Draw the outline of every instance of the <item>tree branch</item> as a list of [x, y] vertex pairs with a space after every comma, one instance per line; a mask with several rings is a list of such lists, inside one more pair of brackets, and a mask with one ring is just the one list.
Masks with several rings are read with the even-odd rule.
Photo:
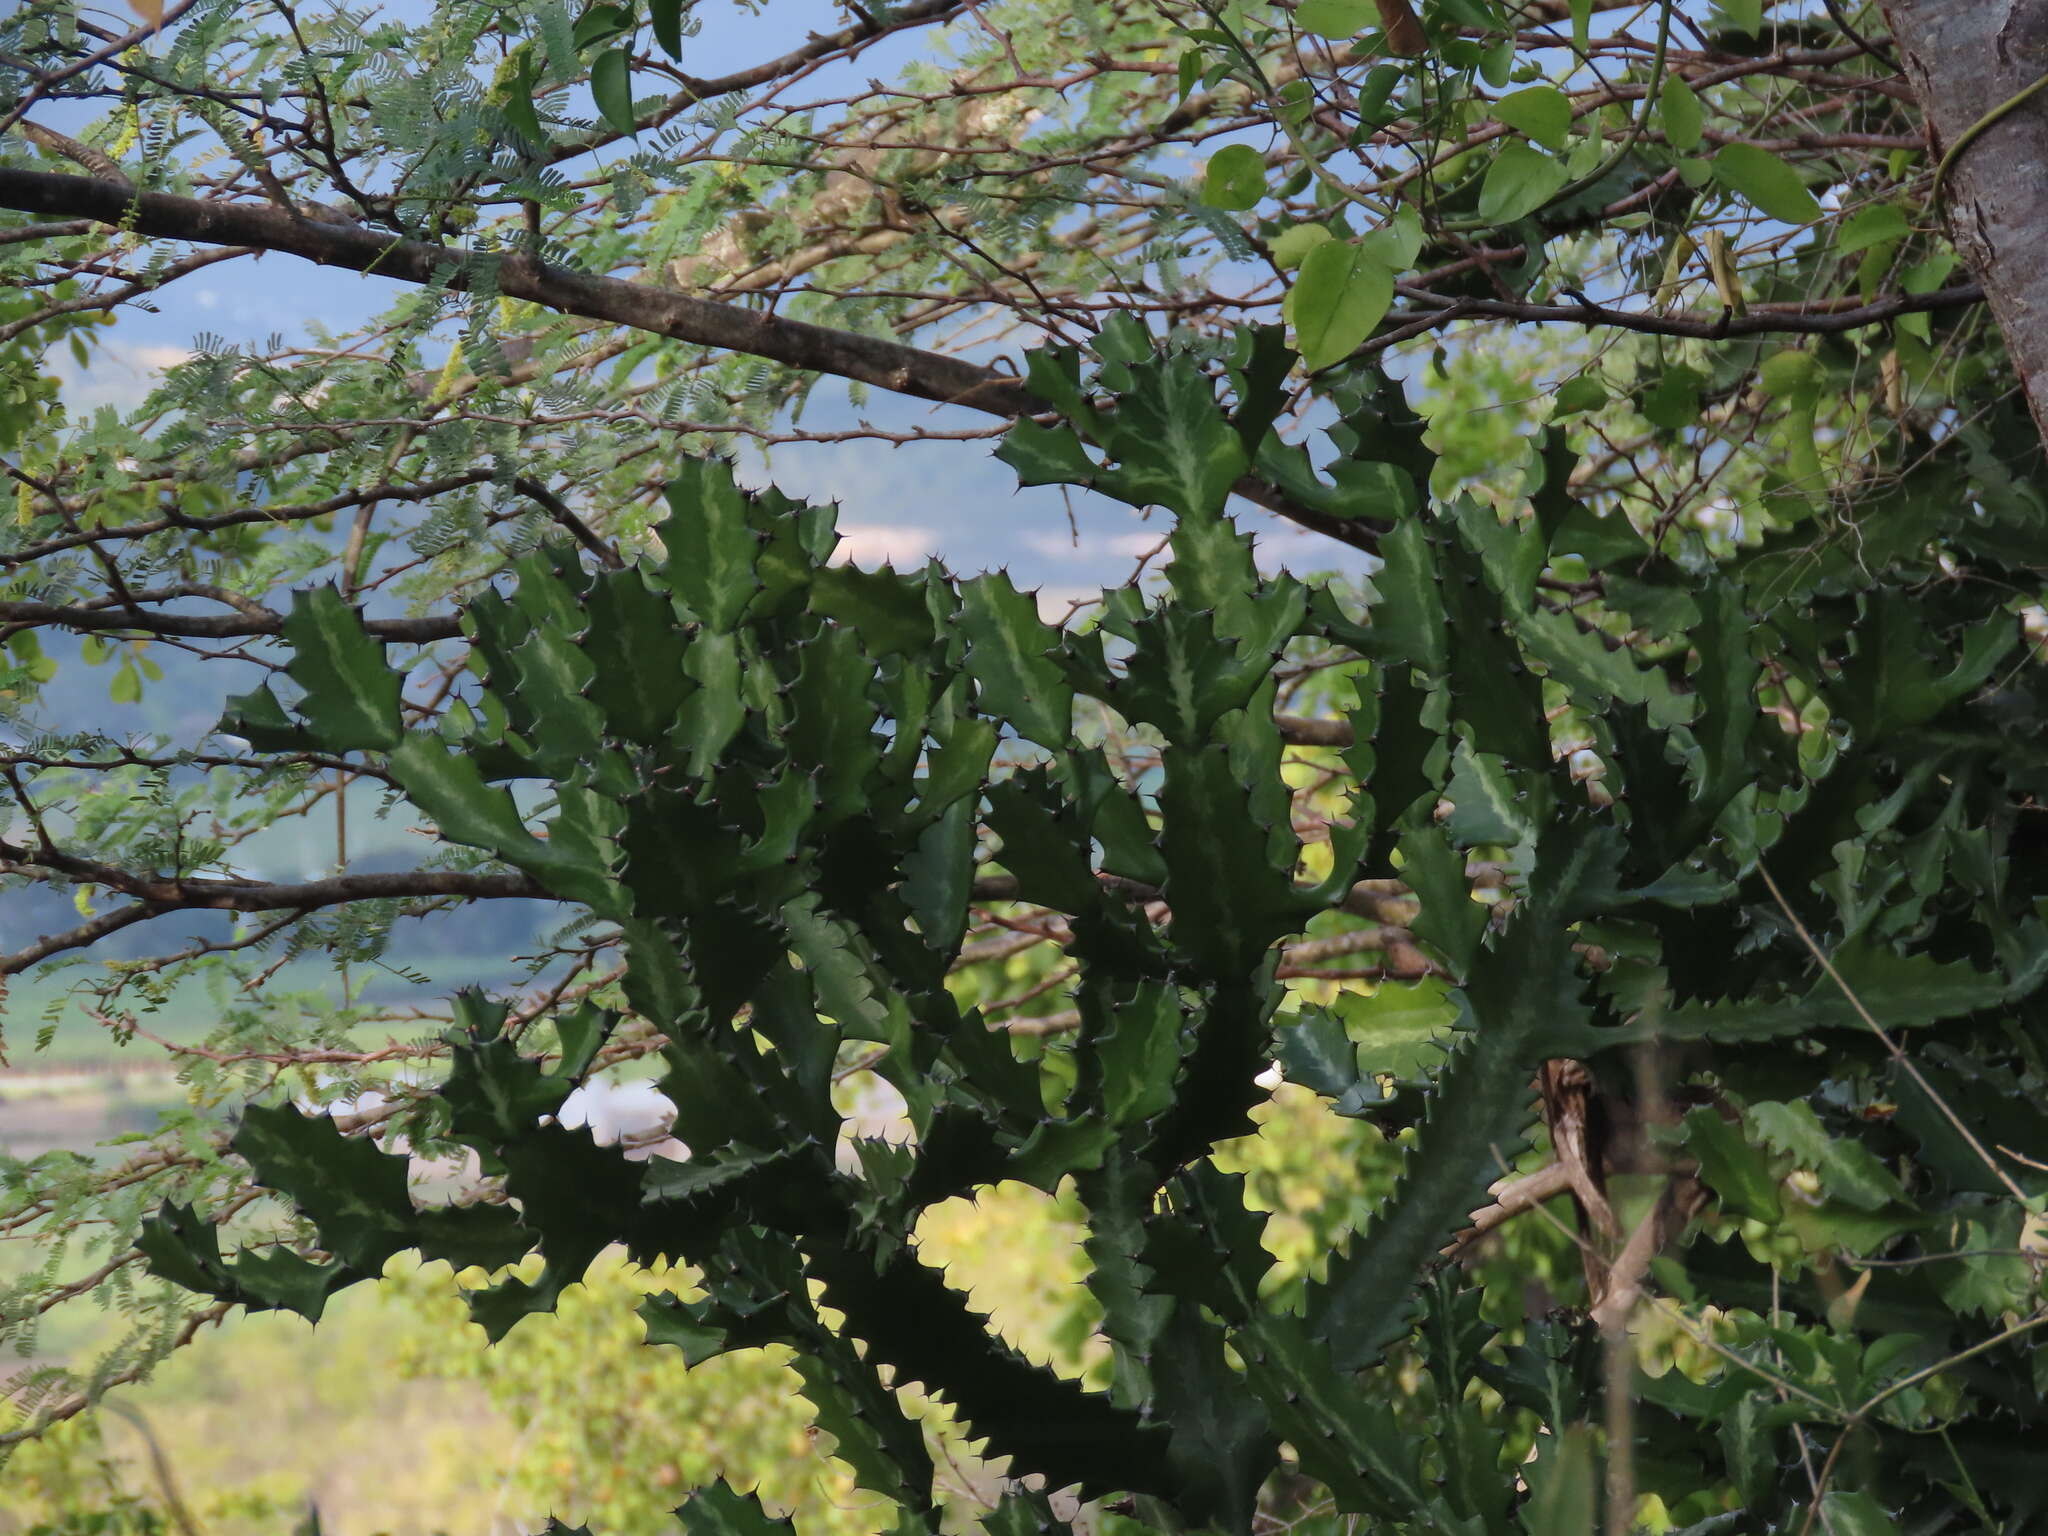
[[294, 884], [203, 878], [163, 878], [137, 875], [118, 866], [69, 855], [53, 849], [29, 850], [0, 840], [0, 874], [45, 871], [84, 884], [101, 885], [131, 898], [129, 905], [0, 957], [0, 977], [16, 974], [49, 956], [83, 947], [118, 929], [177, 910], [208, 910], [255, 912], [288, 910], [302, 912], [363, 900], [506, 899], [553, 899], [525, 875], [433, 870], [349, 874]]
[[94, 178], [0, 168], [0, 206], [43, 216], [87, 218], [143, 236], [282, 252], [317, 263], [423, 285], [438, 278], [464, 292], [486, 266], [495, 267], [497, 292], [569, 314], [615, 323], [686, 342], [763, 358], [802, 370], [846, 378], [915, 397], [1012, 416], [1041, 408], [1018, 379], [987, 367], [894, 342], [626, 281], [577, 273], [536, 260], [528, 252], [470, 253], [346, 224], [310, 221], [268, 205], [208, 201], [154, 192], [133, 192], [123, 184]]
[[[0, 629], [52, 626], [83, 632], [138, 631], [153, 635], [200, 639], [236, 639], [280, 633], [283, 617], [271, 610], [215, 615], [140, 612], [117, 607], [97, 608], [30, 601], [0, 601]], [[425, 643], [460, 636], [459, 620], [453, 615], [414, 618], [366, 620], [365, 627], [370, 634], [389, 643]]]
[[[824, 62], [839, 54], [851, 54], [894, 32], [950, 20], [966, 8], [961, 0], [913, 0], [872, 19], [865, 17], [833, 33], [811, 35], [804, 44], [768, 61], [718, 77], [698, 77], [671, 70], [666, 71], [682, 82], [682, 87], [636, 125], [639, 131], [662, 126], [678, 114], [699, 103], [761, 86]], [[548, 163], [557, 164], [577, 158], [602, 145], [616, 142], [626, 135], [608, 133], [585, 142], [557, 145], [549, 151]]]
[[1603, 326], [1646, 334], [1707, 340], [1763, 334], [1837, 334], [1891, 321], [1903, 315], [1976, 305], [1985, 298], [1983, 287], [1972, 281], [1922, 294], [1899, 294], [1865, 304], [1835, 305], [1826, 301], [1794, 309], [1772, 309], [1758, 305], [1746, 313], [1715, 316], [1669, 315], [1619, 309], [1589, 301], [1561, 304], [1446, 296], [1400, 283], [1397, 288], [1404, 296], [1439, 308], [1436, 312], [1405, 310], [1388, 315], [1389, 325], [1410, 328], [1410, 333], [1463, 318], [1484, 317], [1527, 323], [1562, 323]]
[[[1019, 378], [992, 368], [896, 342], [618, 279], [577, 273], [539, 261], [527, 252], [471, 253], [341, 223], [313, 222], [268, 205], [206, 201], [156, 192], [134, 192], [118, 182], [0, 167], [0, 207], [60, 218], [82, 217], [143, 236], [281, 252], [321, 264], [423, 285], [437, 279], [453, 290], [467, 291], [486, 264], [495, 271], [495, 291], [554, 310], [879, 387], [899, 394], [1007, 417], [1045, 410]], [[1378, 528], [1367, 518], [1339, 519], [1296, 505], [1274, 488], [1247, 477], [1234, 488], [1249, 501], [1354, 548], [1375, 548]]]

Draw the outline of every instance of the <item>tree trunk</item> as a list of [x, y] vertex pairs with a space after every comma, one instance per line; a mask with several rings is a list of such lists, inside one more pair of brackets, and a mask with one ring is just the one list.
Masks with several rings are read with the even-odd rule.
[[1960, 253], [1985, 290], [2043, 437], [2048, 439], [2048, 89], [2000, 113], [2048, 73], [2048, 0], [1880, 0], [1912, 87], [1925, 108], [1935, 154], [1944, 155], [1968, 135], [1970, 139], [1949, 166], [1943, 187], [1950, 230]]

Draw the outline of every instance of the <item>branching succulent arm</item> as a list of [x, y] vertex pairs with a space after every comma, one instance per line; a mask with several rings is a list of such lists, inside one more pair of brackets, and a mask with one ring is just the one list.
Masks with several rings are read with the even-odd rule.
[[[187, 1206], [167, 1207], [143, 1238], [156, 1272], [224, 1301], [309, 1315], [403, 1250], [500, 1273], [470, 1304], [492, 1337], [551, 1307], [605, 1248], [694, 1267], [702, 1294], [646, 1303], [647, 1338], [690, 1361], [783, 1343], [836, 1453], [912, 1527], [938, 1527], [932, 1459], [902, 1392], [935, 1396], [1008, 1477], [1090, 1500], [1129, 1498], [1156, 1525], [1244, 1532], [1286, 1465], [1387, 1529], [1496, 1531], [1593, 1492], [1599, 1334], [1544, 1317], [1498, 1322], [1444, 1250], [1529, 1143], [1546, 1059], [1656, 1085], [1634, 1098], [1664, 1156], [1736, 1213], [1779, 1198], [1745, 1118], [1823, 1172], [1816, 1222], [1872, 1222], [1850, 1248], [1922, 1241], [1925, 1224], [1845, 1113], [1770, 1099], [1806, 1042], [1886, 1080], [1867, 1025], [1968, 1035], [2008, 1008], [2031, 1020], [2048, 963], [2037, 868], [1984, 863], [1980, 851], [2012, 837], [2039, 760], [2030, 734], [1986, 730], [1990, 718], [2038, 722], [2039, 669], [2012, 665], [2020, 627], [1983, 589], [1959, 585], [1917, 622], [1837, 596], [1830, 550], [1769, 550], [1703, 578], [1653, 566], [1638, 535], [1563, 495], [1570, 461], [1550, 442], [1519, 505], [1389, 506], [1384, 565], [1362, 618], [1326, 589], [1260, 573], [1225, 504], [1250, 466], [1273, 454], [1270, 381], [1290, 362], [1272, 334], [1248, 333], [1216, 376], [1183, 352], [1128, 359], [1085, 379], [1075, 356], [1039, 353], [1030, 381], [1060, 420], [1018, 425], [1002, 452], [1027, 482], [1077, 483], [1174, 514], [1165, 595], [1114, 594], [1093, 631], [1055, 631], [1008, 579], [835, 566], [831, 511], [741, 489], [716, 461], [680, 467], [655, 557], [593, 571], [569, 545], [544, 547], [464, 613], [483, 688], [466, 731], [407, 730], [383, 645], [330, 589], [294, 612], [291, 708], [266, 689], [233, 702], [227, 724], [261, 751], [365, 753], [441, 831], [617, 927], [631, 1012], [654, 1025], [687, 1161], [634, 1161], [553, 1121], [621, 1018], [594, 1003], [559, 1012], [551, 1058], [520, 1049], [500, 1004], [465, 996], [424, 1125], [475, 1157], [502, 1199], [421, 1207], [407, 1191], [407, 1159], [288, 1106], [247, 1111], [234, 1150], [318, 1230], [317, 1248], [223, 1248], [218, 1227]], [[918, 1255], [921, 1212], [1008, 1180], [1050, 1191], [1070, 1179], [1087, 1213], [1090, 1278], [1114, 1361], [1103, 1391], [1025, 1361]], [[1212, 1155], [1247, 1131], [1271, 1060], [1345, 1114], [1413, 1126], [1404, 1168], [1377, 1213], [1294, 1301], [1267, 1294], [1262, 1212]], [[1369, 878], [1398, 879], [1418, 906], [1411, 927], [1448, 979], [1440, 1064], [1406, 1085], [1372, 1069], [1353, 1014], [1290, 997], [1275, 949]], [[1078, 1020], [1052, 1072], [948, 990], [976, 884], [1065, 917]], [[1275, 662], [1308, 644], [1357, 656], [1345, 760], [1359, 787], [1313, 853], [1295, 831], [1275, 711]], [[1540, 602], [1538, 578], [1568, 556], [1638, 573], [1632, 599], [1674, 619], [1684, 640], [1653, 659]], [[1914, 828], [1893, 878], [1956, 891], [1908, 926], [1851, 926], [1861, 880], [1829, 850], [1844, 817]], [[1866, 1412], [1843, 1394], [1841, 1427], [1886, 1449], [1827, 1499], [1933, 1506], [1945, 1485], [1910, 1421]], [[1758, 635], [1818, 658], [1845, 729], [1817, 760], [1762, 707]], [[1344, 462], [1281, 467], [1307, 497], [1420, 471], [1373, 380], [1361, 380]], [[1716, 1391], [1641, 1378], [1640, 1454], [1688, 1446], [1750, 1385], [1738, 1370]], [[856, 1051], [906, 1105], [911, 1141], [843, 1140], [831, 1086]], [[1876, 1133], [1964, 1191], [1984, 1181], [1896, 1077]], [[1982, 535], [1910, 480], [1882, 517], [1996, 562], [2028, 535], [1997, 517]], [[1837, 917], [1836, 985], [1760, 899], [1766, 861], [1782, 887]], [[1814, 1490], [1732, 1448], [1725, 1466], [1753, 1510], [1797, 1514]], [[1159, 743], [1140, 774], [1076, 733], [1084, 700]], [[1885, 1347], [1901, 1286], [1849, 1324], [1802, 1281], [1777, 1303]], [[1612, 767], [1591, 798], [1544, 719], [1561, 697]], [[1046, 1529], [1052, 1507], [1020, 1481], [985, 1524]], [[765, 1527], [759, 1508], [713, 1488], [683, 1516]], [[1372, 1386], [1401, 1352], [1434, 1383], [1405, 1397]], [[1519, 1482], [1509, 1452], [1526, 1414], [1548, 1434]], [[1499, 901], [1475, 901], [1468, 861], [1506, 867]], [[507, 787], [537, 782], [553, 818], [537, 827]], [[1165, 924], [1118, 885], [1157, 891]], [[1739, 1288], [1740, 1263], [1701, 1270]]]

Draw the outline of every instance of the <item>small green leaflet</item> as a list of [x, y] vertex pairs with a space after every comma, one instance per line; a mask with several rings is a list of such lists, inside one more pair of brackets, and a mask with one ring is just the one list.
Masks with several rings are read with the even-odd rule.
[[1659, 104], [1666, 138], [1674, 149], [1687, 153], [1697, 149], [1703, 138], [1704, 112], [1699, 98], [1686, 81], [1675, 73], [1666, 77], [1660, 93]]
[[601, 4], [590, 6], [578, 20], [572, 32], [572, 41], [577, 50], [586, 50], [599, 44], [608, 42], [631, 30], [633, 23], [632, 11], [618, 4]]
[[1512, 34], [1501, 38], [1483, 51], [1480, 58], [1480, 74], [1485, 83], [1495, 89], [1504, 88], [1510, 81], [1515, 67], [1516, 57], [1515, 41]]
[[1789, 224], [1807, 224], [1821, 217], [1821, 209], [1796, 172], [1778, 156], [1749, 144], [1735, 143], [1724, 146], [1710, 164], [1717, 179], [1768, 217]]
[[1361, 122], [1381, 126], [1400, 114], [1389, 106], [1389, 101], [1405, 77], [1400, 69], [1390, 64], [1379, 64], [1370, 69], [1358, 86], [1355, 108]]
[[1882, 243], [1905, 238], [1911, 232], [1905, 213], [1894, 204], [1879, 204], [1862, 209], [1842, 223], [1837, 238], [1836, 247], [1839, 254], [1852, 254]]
[[1597, 409], [1605, 404], [1610, 397], [1604, 384], [1597, 375], [1589, 371], [1567, 381], [1554, 393], [1552, 419], [1556, 420], [1580, 412]]
[[1562, 150], [1569, 136], [1572, 114], [1570, 101], [1560, 89], [1549, 85], [1533, 85], [1502, 98], [1492, 106], [1493, 115], [1501, 122], [1550, 149]]
[[1294, 226], [1273, 237], [1268, 246], [1275, 263], [1285, 271], [1298, 268], [1310, 251], [1334, 238], [1330, 230], [1322, 224], [1309, 223]]
[[1760, 36], [1763, 26], [1763, 0], [1721, 0], [1720, 9], [1731, 28], [1752, 37]]
[[1348, 356], [1371, 335], [1392, 304], [1393, 274], [1372, 254], [1348, 242], [1331, 241], [1314, 247], [1302, 261], [1298, 277], [1283, 307], [1295, 331], [1297, 348], [1310, 371], [1326, 368]]
[[1639, 402], [1639, 410], [1654, 424], [1673, 431], [1682, 430], [1697, 420], [1700, 411], [1699, 396], [1704, 380], [1696, 371], [1679, 364], [1665, 370], [1657, 383]]
[[1422, 246], [1424, 235], [1419, 214], [1413, 206], [1403, 204], [1385, 223], [1361, 236], [1358, 242], [1361, 249], [1378, 258], [1393, 272], [1401, 272], [1413, 266]]
[[1816, 394], [1822, 381], [1820, 365], [1813, 353], [1788, 348], [1776, 352], [1764, 360], [1758, 371], [1759, 382], [1767, 393], [1776, 398], [1798, 399]]
[[1294, 21], [1302, 30], [1323, 37], [1342, 40], [1355, 36], [1375, 21], [1376, 12], [1368, 0], [1304, 0], [1294, 12]]
[[547, 146], [549, 139], [540, 122], [532, 93], [532, 81], [522, 76], [511, 83], [497, 98], [497, 104], [513, 127], [536, 148]]
[[1265, 193], [1265, 161], [1258, 151], [1247, 145], [1228, 145], [1210, 159], [1206, 169], [1201, 193], [1202, 201], [1212, 206], [1232, 211], [1244, 211], [1255, 208]]
[[600, 113], [611, 127], [624, 134], [635, 134], [638, 126], [633, 110], [630, 77], [630, 51], [621, 46], [601, 54], [591, 65], [590, 80], [593, 97]]
[[1509, 224], [1533, 213], [1549, 202], [1566, 183], [1568, 173], [1562, 163], [1525, 142], [1515, 141], [1502, 145], [1480, 188], [1478, 211], [1481, 218], [1493, 224]]
[[652, 28], [657, 42], [671, 58], [681, 58], [681, 24], [682, 0], [651, 0], [649, 11]]

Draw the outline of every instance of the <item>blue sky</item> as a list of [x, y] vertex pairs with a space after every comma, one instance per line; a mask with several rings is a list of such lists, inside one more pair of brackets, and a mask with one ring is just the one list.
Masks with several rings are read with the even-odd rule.
[[[756, 484], [772, 478], [792, 495], [840, 502], [849, 556], [861, 564], [917, 562], [932, 554], [962, 573], [1007, 566], [1021, 587], [1041, 589], [1050, 617], [1063, 612], [1068, 601], [1127, 580], [1138, 553], [1156, 543], [1163, 526], [1089, 493], [1017, 489], [1012, 472], [991, 457], [994, 443], [918, 443], [905, 450], [878, 441], [795, 446], [741, 454], [744, 477]], [[252, 345], [278, 334], [290, 341], [306, 339], [309, 318], [333, 332], [346, 331], [389, 306], [403, 285], [273, 254], [234, 262], [180, 282], [164, 292], [159, 313], [126, 308], [90, 370], [60, 360], [73, 410], [139, 401], [156, 373], [184, 358], [201, 332]], [[703, 29], [685, 44], [684, 67], [701, 76], [723, 73], [784, 52], [806, 34], [845, 25], [846, 16], [824, 0], [775, 0], [756, 15], [727, 0], [704, 0], [697, 10]], [[850, 427], [863, 418], [885, 428], [985, 426], [988, 418], [874, 392], [857, 412], [838, 383], [827, 380], [805, 410], [804, 425], [821, 431]], [[1246, 525], [1261, 532], [1262, 562], [1307, 572], [1328, 569], [1361, 575], [1369, 563], [1357, 553], [1241, 506]], [[803, 97], [825, 97], [875, 78], [886, 80], [933, 41], [922, 28], [884, 40], [851, 62], [821, 71], [804, 82]], [[52, 127], [75, 127], [89, 114], [75, 110], [38, 112]], [[411, 0], [386, 1], [382, 15], [418, 14]]]
[[[740, 474], [751, 485], [774, 481], [793, 497], [839, 503], [844, 556], [859, 564], [913, 566], [934, 555], [962, 575], [1004, 567], [1054, 621], [1107, 585], [1120, 585], [1167, 533], [1167, 522], [1086, 492], [1018, 488], [1013, 473], [993, 457], [994, 441], [892, 443], [864, 441], [739, 449]], [[162, 294], [159, 312], [124, 308], [88, 370], [75, 368], [65, 348], [53, 355], [74, 413], [138, 403], [159, 371], [183, 359], [202, 332], [243, 344], [309, 340], [308, 322], [343, 333], [386, 309], [404, 285], [272, 254], [228, 263], [177, 283]], [[69, 675], [46, 702], [44, 726], [125, 736], [160, 732], [181, 743], [196, 742], [214, 726], [226, 696], [261, 681], [253, 667], [192, 669], [163, 654], [167, 675], [139, 704], [115, 704], [106, 696], [113, 668], [84, 668], [74, 638], [51, 633], [44, 644]], [[709, 76], [786, 51], [803, 33], [844, 24], [823, 0], [774, 0], [773, 15], [751, 15], [726, 0], [704, 0], [704, 30], [687, 44], [685, 67]], [[803, 413], [806, 427], [828, 432], [868, 421], [886, 429], [986, 427], [989, 418], [872, 390], [856, 411], [842, 383], [824, 379]], [[1364, 574], [1369, 558], [1241, 504], [1243, 523], [1259, 532], [1261, 563], [1271, 568]], [[332, 853], [324, 817], [317, 828], [292, 820], [244, 851], [250, 872], [282, 877], [322, 872]], [[826, 96], [874, 78], [890, 78], [930, 37], [920, 32], [895, 38], [805, 83], [805, 96]], [[375, 820], [376, 797], [366, 789], [351, 798], [359, 852], [411, 855], [402, 827]], [[37, 113], [49, 126], [76, 129], [88, 114], [75, 108]]]

